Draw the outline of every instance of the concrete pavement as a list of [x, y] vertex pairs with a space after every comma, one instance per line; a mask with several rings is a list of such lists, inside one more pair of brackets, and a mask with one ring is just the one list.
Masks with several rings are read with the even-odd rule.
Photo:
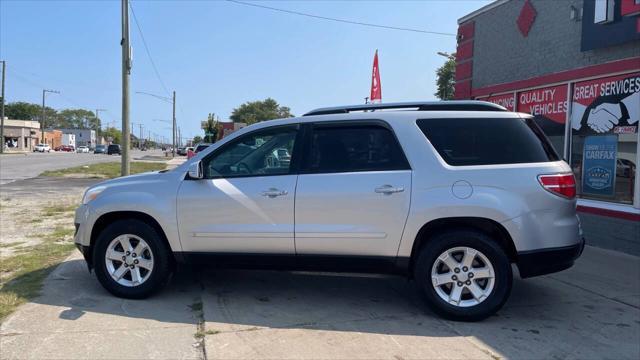
[[165, 290], [151, 299], [139, 301], [116, 299], [104, 291], [76, 253], [54, 271], [46, 281], [42, 296], [22, 307], [0, 326], [0, 358], [96, 358], [268, 359], [355, 358], [365, 359], [456, 358], [474, 359], [533, 358], [582, 359], [586, 358], [637, 359], [640, 353], [640, 258], [588, 246], [575, 267], [562, 273], [526, 280], [516, 280], [510, 300], [497, 315], [479, 323], [463, 323], [441, 320], [425, 307], [413, 283], [394, 277], [259, 271], [179, 271]]
[[[37, 176], [44, 171], [51, 170], [55, 170], [101, 162], [116, 162], [122, 160], [119, 155], [94, 154], [92, 153], [86, 154], [62, 152], [53, 152], [51, 153], [40, 153], [12, 154], [0, 155], [0, 185], [18, 180], [32, 178]], [[162, 156], [162, 151], [156, 150], [142, 152], [134, 149], [131, 154], [132, 159], [140, 158], [144, 156]]]

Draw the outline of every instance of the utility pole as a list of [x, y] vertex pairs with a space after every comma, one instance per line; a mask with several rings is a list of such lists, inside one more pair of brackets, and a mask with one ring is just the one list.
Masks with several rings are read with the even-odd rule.
[[99, 116], [99, 112], [103, 112], [108, 110], [104, 109], [99, 108], [95, 110], [95, 115], [98, 125], [98, 130], [100, 130], [102, 129], [102, 125]]
[[98, 108], [95, 113], [97, 124], [98, 125], [96, 131], [95, 135], [95, 140], [93, 144], [93, 146], [98, 145], [99, 139], [101, 135], [102, 129], [102, 125], [101, 121], [99, 117], [99, 112], [102, 111], [106, 111], [106, 109], [102, 109]]
[[139, 134], [140, 134], [138, 142], [138, 149], [141, 149], [141, 141], [143, 138], [143, 132], [142, 127], [143, 129], [143, 124], [141, 123], [139, 123]]
[[1, 92], [0, 116], [0, 154], [4, 152], [5, 143], [4, 138], [4, 129], [5, 107], [5, 81], [6, 65], [6, 61], [0, 61], [2, 64], [2, 69]]
[[172, 104], [173, 112], [172, 110], [173, 131], [172, 129], [173, 138], [172, 157], [175, 157], [176, 151], [176, 118], [175, 114], [176, 100], [176, 93], [174, 89], [172, 99]]
[[129, 105], [129, 81], [131, 70], [131, 50], [129, 36], [129, 4], [128, 0], [122, 0], [121, 7], [122, 33], [121, 45], [122, 47], [122, 145], [121, 168], [121, 176], [126, 176], [130, 174], [130, 139], [129, 116], [130, 112]]
[[58, 94], [61, 92], [54, 90], [43, 89], [42, 96], [42, 105], [41, 126], [41, 143], [45, 143], [45, 117], [46, 119], [45, 110], [45, 99], [46, 93], [54, 93]]

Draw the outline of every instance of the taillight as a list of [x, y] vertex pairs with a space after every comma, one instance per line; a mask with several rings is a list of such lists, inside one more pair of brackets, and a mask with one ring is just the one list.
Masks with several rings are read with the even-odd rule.
[[576, 195], [576, 183], [575, 178], [573, 174], [555, 174], [551, 175], [539, 175], [538, 180], [540, 183], [546, 190], [558, 195], [571, 199], [573, 199]]

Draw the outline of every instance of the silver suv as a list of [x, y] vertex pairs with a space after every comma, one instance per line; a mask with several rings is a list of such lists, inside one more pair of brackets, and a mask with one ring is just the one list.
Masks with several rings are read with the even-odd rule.
[[569, 268], [585, 246], [576, 212], [575, 180], [570, 167], [559, 157], [530, 115], [510, 112], [492, 103], [472, 101], [429, 102], [338, 107], [314, 110], [303, 117], [266, 121], [244, 128], [207, 148], [174, 170], [125, 177], [103, 182], [88, 189], [76, 214], [76, 244], [104, 287], [117, 296], [142, 299], [163, 286], [178, 263], [197, 262], [216, 267], [265, 268], [330, 271], [392, 273], [413, 278], [433, 310], [449, 319], [478, 320], [495, 313], [507, 300], [512, 286], [512, 264], [516, 264], [523, 279]]

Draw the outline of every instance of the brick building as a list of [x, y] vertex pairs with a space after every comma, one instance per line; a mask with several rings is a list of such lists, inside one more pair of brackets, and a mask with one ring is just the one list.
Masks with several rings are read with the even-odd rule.
[[459, 19], [458, 42], [456, 57], [456, 78], [455, 99], [479, 99], [498, 103], [510, 110], [531, 113], [550, 139], [556, 150], [573, 168], [578, 184], [578, 209], [588, 243], [640, 255], [640, 184], [637, 165], [640, 161], [638, 124], [640, 119], [640, 0], [497, 0]]
[[62, 138], [63, 132], [59, 130], [53, 130], [49, 129], [51, 130], [46, 130], [44, 134], [44, 139], [45, 143], [50, 145], [51, 149], [55, 149], [62, 145]]

